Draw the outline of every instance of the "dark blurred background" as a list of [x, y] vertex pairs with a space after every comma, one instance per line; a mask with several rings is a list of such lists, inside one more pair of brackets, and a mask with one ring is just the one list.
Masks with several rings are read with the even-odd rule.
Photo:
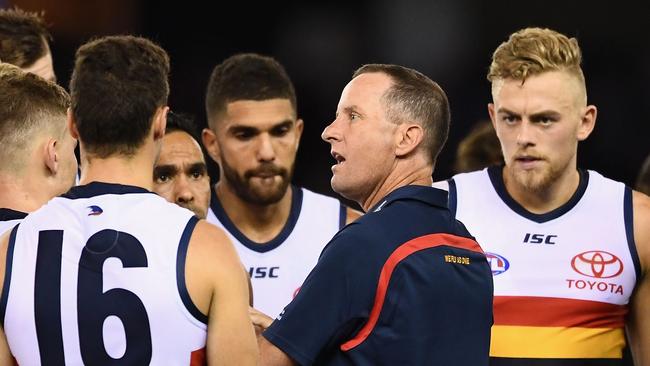
[[647, 4], [625, 1], [475, 1], [463, 0], [326, 2], [232, 2], [226, 5], [222, 2], [127, 0], [0, 0], [0, 7], [16, 5], [27, 10], [43, 10], [54, 37], [52, 50], [59, 83], [67, 87], [76, 48], [91, 37], [127, 33], [145, 36], [157, 42], [169, 52], [172, 65], [170, 106], [175, 110], [193, 114], [199, 123], [205, 124], [203, 101], [207, 80], [213, 67], [232, 53], [253, 51], [274, 56], [284, 65], [295, 84], [298, 96], [299, 115], [305, 120], [305, 129], [296, 165], [295, 183], [319, 192], [335, 196], [329, 185], [331, 160], [328, 144], [320, 140], [320, 132], [333, 118], [341, 91], [356, 68], [365, 63], [395, 63], [417, 69], [438, 82], [448, 93], [452, 109], [452, 126], [450, 136], [434, 174], [435, 180], [449, 178], [458, 142], [478, 120], [488, 118], [486, 104], [491, 100], [490, 86], [485, 77], [491, 53], [511, 32], [526, 26], [548, 27], [578, 38], [583, 51], [583, 68], [586, 74], [589, 102], [599, 108], [595, 132], [579, 148], [579, 165], [632, 185], [644, 158], [650, 151], [650, 74], [650, 35]]

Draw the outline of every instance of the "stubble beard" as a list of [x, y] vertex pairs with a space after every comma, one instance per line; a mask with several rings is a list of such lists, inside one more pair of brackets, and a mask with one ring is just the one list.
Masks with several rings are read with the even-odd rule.
[[[233, 190], [239, 199], [247, 203], [260, 206], [264, 206], [274, 204], [280, 201], [285, 195], [292, 178], [294, 166], [292, 165], [290, 170], [282, 168], [270, 163], [259, 167], [253, 170], [246, 171], [242, 176], [237, 173], [236, 170], [226, 163], [224, 157], [221, 157], [223, 176], [222, 177]], [[274, 172], [282, 179], [270, 189], [260, 189], [251, 183], [251, 180], [256, 173], [261, 171], [270, 172]]]
[[510, 175], [512, 179], [523, 191], [535, 194], [546, 192], [553, 184], [556, 181], [561, 177], [562, 173], [566, 168], [569, 163], [567, 160], [567, 163], [562, 166], [555, 166], [552, 164], [546, 164], [540, 169], [527, 170], [517, 169], [510, 169]]

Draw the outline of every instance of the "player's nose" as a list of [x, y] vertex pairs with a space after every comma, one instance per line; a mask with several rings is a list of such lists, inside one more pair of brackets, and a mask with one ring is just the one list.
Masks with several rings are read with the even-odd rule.
[[188, 177], [182, 176], [176, 180], [175, 185], [175, 195], [177, 203], [188, 203], [194, 200], [194, 195], [191, 189]]
[[272, 161], [276, 158], [275, 149], [273, 142], [272, 137], [266, 134], [264, 134], [259, 137], [258, 143], [259, 143], [257, 152], [258, 156], [258, 160], [263, 161]]

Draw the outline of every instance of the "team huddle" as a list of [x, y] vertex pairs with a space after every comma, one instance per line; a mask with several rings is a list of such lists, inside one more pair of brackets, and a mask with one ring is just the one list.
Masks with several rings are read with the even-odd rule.
[[[128, 35], [100, 37], [87, 42], [76, 51], [69, 91], [56, 84], [49, 44], [50, 36], [38, 15], [11, 8], [0, 13], [0, 365], [461, 365], [546, 365], [551, 366], [624, 365], [624, 349], [629, 348], [636, 365], [650, 366], [650, 198], [598, 173], [577, 167], [578, 142], [587, 139], [595, 126], [598, 108], [588, 103], [578, 41], [550, 29], [526, 28], [515, 32], [495, 50], [487, 77], [493, 89], [488, 111], [505, 162], [433, 183], [432, 173], [450, 130], [450, 105], [443, 88], [422, 73], [396, 64], [366, 64], [357, 69], [342, 91], [334, 120], [323, 130], [322, 139], [332, 147], [332, 190], [360, 205], [364, 214], [345, 206], [340, 201], [292, 184], [294, 165], [303, 130], [294, 87], [283, 66], [271, 57], [252, 53], [233, 55], [214, 67], [204, 96], [208, 127], [201, 131], [191, 116], [171, 111], [168, 105], [170, 61], [166, 51], [148, 39]], [[219, 180], [212, 186], [205, 159], [212, 159], [219, 167]]]

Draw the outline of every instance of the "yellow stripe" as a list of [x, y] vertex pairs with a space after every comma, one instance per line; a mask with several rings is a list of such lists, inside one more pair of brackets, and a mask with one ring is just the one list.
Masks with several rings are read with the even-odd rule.
[[620, 328], [592, 328], [540, 327], [512, 326], [500, 326], [494, 325], [492, 329], [490, 356], [497, 357], [526, 358], [622, 358], [622, 349], [625, 345], [624, 331]]

